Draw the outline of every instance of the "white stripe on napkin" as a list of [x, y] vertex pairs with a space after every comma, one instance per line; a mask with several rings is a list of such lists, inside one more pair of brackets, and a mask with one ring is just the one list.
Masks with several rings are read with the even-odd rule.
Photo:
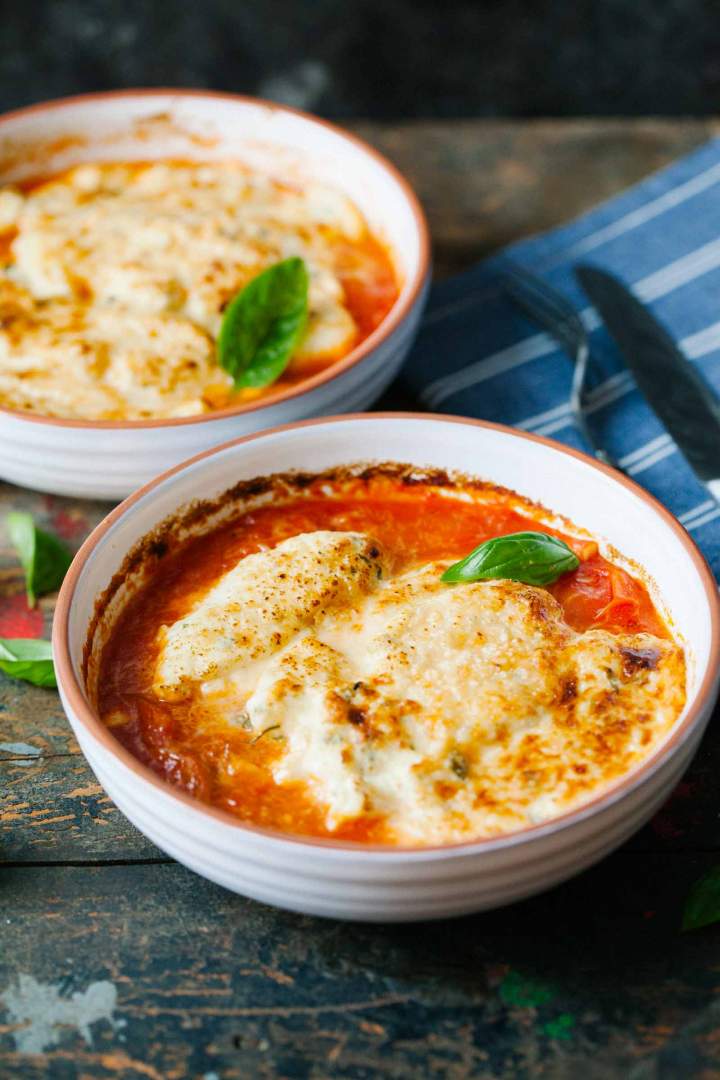
[[703, 516], [709, 510], [717, 506], [713, 499], [706, 499], [695, 507], [690, 510], [685, 512], [678, 517], [679, 522], [687, 527], [694, 518]]
[[[619, 463], [631, 476], [635, 476], [677, 452], [677, 447], [668, 433], [660, 436], [621, 458]], [[535, 430], [537, 434], [549, 435], [570, 425], [572, 417], [568, 416], [564, 419], [559, 419], [553, 423], [545, 425]], [[607, 397], [598, 405], [586, 407], [585, 411], [589, 412], [609, 404], [611, 400], [621, 397], [626, 391], [621, 387], [613, 398]]]
[[716, 164], [683, 184], [642, 206], [567, 248], [553, 261], [544, 265], [545, 270], [593, 250], [662, 214], [667, 210], [675, 207], [709, 188], [720, 181], [720, 164]]
[[677, 446], [671, 439], [668, 444], [656, 450], [655, 452], [627, 467], [628, 475], [635, 476], [669, 457], [677, 452]]
[[[584, 411], [589, 414], [597, 411], [618, 400], [630, 391], [635, 386], [631, 375], [627, 370], [616, 374], [597, 386], [587, 396]], [[564, 404], [564, 416], [560, 416], [555, 420], [532, 429], [535, 433], [548, 436], [568, 426], [572, 423], [571, 409], [569, 403]], [[516, 426], [525, 427], [524, 423]]]
[[[498, 352], [478, 363], [483, 365], [483, 377], [473, 381], [480, 381], [508, 371], [526, 362], [549, 354], [558, 346], [547, 334], [541, 333], [527, 338], [520, 342]], [[437, 403], [429, 396], [433, 387], [444, 381], [441, 379], [429, 385], [423, 393], [422, 398], [429, 404]], [[460, 369], [468, 373], [470, 368]], [[448, 396], [444, 393], [442, 397]]]
[[[585, 398], [590, 411], [599, 409], [633, 388], [632, 377], [628, 371], [623, 371], [613, 375], [589, 391]], [[569, 401], [565, 401], [556, 406], [518, 422], [514, 426], [520, 429], [545, 434], [555, 430], [559, 430], [570, 422], [571, 408]], [[557, 420], [561, 422], [557, 424], [550, 423]]]
[[564, 402], [559, 405], [540, 413], [534, 415], [513, 425], [519, 429], [530, 431], [536, 430], [542, 425], [550, 421], [562, 418], [566, 418], [570, 413], [570, 403]]
[[716, 507], [700, 518], [692, 521], [691, 524], [685, 526], [688, 531], [693, 531], [696, 529], [701, 527], [720, 516], [720, 507], [716, 506]]
[[422, 317], [422, 326], [426, 327], [443, 320], [467, 308], [475, 307], [487, 299], [489, 295], [498, 292], [497, 288], [493, 289], [487, 287], [467, 294], [445, 304], [430, 308]]
[[642, 301], [651, 302], [692, 281], [720, 265], [720, 238], [716, 238], [706, 244], [669, 264], [633, 285], [633, 290]]
[[620, 460], [620, 464], [624, 467], [628, 467], [636, 465], [646, 457], [654, 455], [655, 452], [667, 446], [672, 444], [672, 438], [668, 433], [664, 433], [633, 451], [623, 456]]
[[634, 388], [634, 380], [632, 374], [626, 370], [617, 373], [601, 384], [594, 388], [592, 392], [588, 394], [586, 411], [591, 413], [598, 411], [607, 405], [617, 400]]
[[681, 342], [683, 350], [690, 359], [698, 359], [710, 353], [720, 349], [720, 322], [716, 322], [702, 330], [687, 336]]

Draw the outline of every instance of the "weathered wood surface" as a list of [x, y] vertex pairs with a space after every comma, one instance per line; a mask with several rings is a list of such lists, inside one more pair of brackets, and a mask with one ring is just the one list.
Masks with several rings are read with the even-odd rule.
[[[547, 895], [489, 915], [419, 927], [361, 927], [297, 917], [230, 895], [168, 860], [129, 825], [101, 791], [77, 747], [55, 693], [15, 683], [0, 674], [0, 1077], [233, 1078], [312, 1077], [565, 1078], [655, 1080], [720, 1076], [720, 928], [682, 935], [679, 926], [684, 896], [695, 877], [720, 860], [720, 738], [712, 728], [691, 770], [667, 806], [646, 829], [602, 865]], [[503, 243], [560, 222], [702, 142], [715, 128], [711, 122], [572, 122], [470, 122], [357, 127], [407, 171], [428, 209], [439, 273], [460, 269]], [[27, 611], [19, 569], [6, 544], [1, 520], [8, 508], [25, 508], [76, 546], [108, 507], [50, 498], [0, 484], [0, 637], [48, 631], [53, 601], [45, 599], [38, 614]], [[392, 392], [387, 403], [406, 404]]]
[[[709, 950], [708, 935], [678, 935], [677, 920], [688, 883], [712, 861], [708, 855], [676, 855], [670, 868], [662, 855], [624, 853], [551, 893], [500, 912], [445, 923], [381, 927], [322, 922], [282, 912], [236, 897], [175, 865], [17, 868], [4, 872], [5, 949], [0, 957], [0, 985], [14, 987], [1, 1035], [8, 1047], [2, 1060], [5, 1072], [23, 1077], [222, 1078], [283, 1077], [504, 1078], [551, 1076], [565, 1080], [626, 1077], [638, 1080], [718, 1075], [720, 1056], [717, 1034], [720, 958]], [[68, 1005], [57, 1045], [50, 1045], [40, 1017], [58, 1014], [60, 997]], [[77, 1035], [83, 1017], [93, 1017], [90, 1044]]]

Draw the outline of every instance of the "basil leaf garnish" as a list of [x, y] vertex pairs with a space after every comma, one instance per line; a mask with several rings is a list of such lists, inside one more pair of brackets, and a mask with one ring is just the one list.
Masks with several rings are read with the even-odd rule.
[[41, 639], [10, 639], [0, 638], [0, 670], [15, 678], [20, 679], [41, 687], [57, 687], [57, 682], [52, 657], [51, 642]]
[[301, 337], [307, 321], [309, 276], [304, 261], [294, 256], [271, 266], [254, 278], [234, 297], [225, 310], [217, 342], [218, 363], [233, 377], [236, 388], [260, 388], [270, 385], [283, 373]]
[[686, 931], [700, 928], [720, 920], [720, 866], [715, 866], [692, 885], [685, 904], [682, 921], [682, 930]]
[[37, 527], [29, 513], [19, 512], [12, 512], [7, 515], [7, 525], [11, 541], [17, 551], [25, 574], [28, 603], [31, 607], [35, 606], [37, 596], [56, 590], [61, 584], [72, 560], [72, 554], [65, 544], [56, 537]]
[[463, 559], [449, 567], [442, 575], [441, 580], [447, 583], [465, 583], [488, 579], [509, 579], [532, 585], [543, 586], [552, 583], [563, 574], [576, 569], [579, 565], [579, 560], [566, 543], [559, 538], [540, 532], [521, 532], [491, 539], [480, 545]]

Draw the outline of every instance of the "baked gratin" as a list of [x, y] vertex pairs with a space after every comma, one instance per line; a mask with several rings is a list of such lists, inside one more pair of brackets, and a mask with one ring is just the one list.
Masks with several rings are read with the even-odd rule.
[[[170, 782], [249, 823], [295, 834], [389, 845], [434, 845], [496, 836], [555, 818], [592, 800], [641, 763], [665, 739], [685, 705], [685, 659], [641, 576], [576, 528], [515, 495], [479, 481], [428, 475], [396, 465], [256, 481], [230, 518], [198, 538], [175, 542], [171, 530], [153, 539], [142, 556], [149, 561], [145, 582], [123, 607], [100, 655], [96, 692], [101, 716], [124, 746]], [[508, 576], [448, 582], [449, 568], [479, 545], [520, 534], [566, 552], [564, 570], [544, 587]]]
[[[339, 191], [317, 184], [299, 186], [253, 172], [238, 162], [147, 162], [83, 164], [43, 181], [0, 188], [0, 407], [67, 419], [128, 421], [190, 417], [241, 404], [297, 384], [345, 356], [380, 324], [399, 294], [391, 259], [351, 201]], [[217, 344], [224, 312], [233, 298], [262, 272], [286, 259], [302, 259], [308, 277], [306, 308], [300, 337], [283, 372], [265, 385], [239, 385], [218, 360]]]

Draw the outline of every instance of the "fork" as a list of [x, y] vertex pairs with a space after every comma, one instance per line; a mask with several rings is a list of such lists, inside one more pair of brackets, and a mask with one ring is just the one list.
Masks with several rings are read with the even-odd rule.
[[589, 356], [589, 345], [587, 332], [577, 312], [563, 295], [537, 275], [513, 263], [508, 262], [500, 275], [501, 282], [509, 297], [523, 314], [544, 328], [563, 348], [569, 355], [574, 364], [569, 405], [574, 422], [593, 452], [596, 459], [619, 469], [618, 465], [596, 441], [588, 425], [583, 404]]

